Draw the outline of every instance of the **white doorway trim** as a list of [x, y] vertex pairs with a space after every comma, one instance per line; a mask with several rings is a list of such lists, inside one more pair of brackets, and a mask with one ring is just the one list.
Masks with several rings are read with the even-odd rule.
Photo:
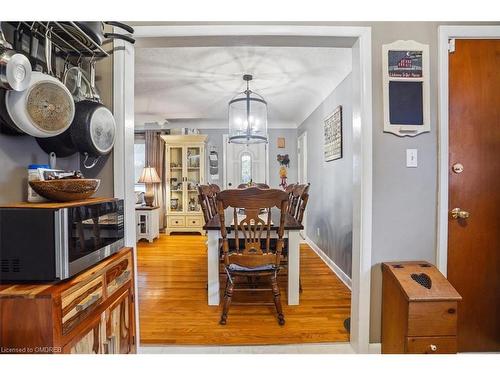
[[[135, 181], [134, 160], [134, 64], [127, 63], [134, 60], [134, 54], [135, 50], [133, 46], [116, 38], [113, 45], [115, 51], [113, 57], [113, 112], [117, 127], [115, 143], [113, 153], [114, 185], [114, 196], [124, 200], [124, 235], [125, 246], [133, 248], [133, 265], [136, 276], [137, 274], [136, 224], [134, 187]], [[139, 316], [138, 292], [138, 278], [134, 277], [135, 302], [135, 318], [136, 324], [135, 341], [140, 344]], [[115, 33], [123, 32], [118, 28], [114, 28]]]
[[454, 38], [471, 39], [500, 39], [500, 26], [439, 26], [439, 66], [438, 70], [439, 82], [439, 129], [438, 148], [439, 152], [438, 171], [438, 202], [437, 235], [436, 266], [446, 277], [447, 273], [448, 237], [448, 196], [449, 188], [448, 184], [449, 162], [449, 120], [448, 116], [449, 104], [448, 70], [449, 54], [448, 50], [449, 40]]
[[[227, 186], [227, 147], [229, 135], [228, 134], [224, 134], [222, 135], [223, 139], [223, 185], [225, 189]], [[266, 169], [265, 174], [266, 184], [269, 184], [270, 179], [269, 170], [269, 148], [268, 144], [266, 144], [265, 149], [266, 149], [265, 156], [265, 163]]]
[[[136, 26], [134, 34], [135, 38], [152, 37], [255, 36], [275, 36], [344, 37], [356, 39], [353, 48], [353, 84], [355, 88], [353, 108], [353, 252], [352, 277], [351, 330], [350, 334], [351, 344], [357, 353], [369, 353], [370, 284], [371, 278], [372, 217], [372, 66], [371, 27], [345, 26], [264, 25], [191, 25], [176, 26]], [[116, 64], [114, 73], [115, 87], [119, 90], [131, 86], [131, 91], [125, 93], [115, 92], [115, 111], [123, 114], [116, 123], [119, 133], [115, 147], [119, 151], [116, 156], [133, 155], [133, 134], [134, 112], [125, 108], [128, 103], [126, 97], [133, 96], [133, 76], [130, 84], [125, 86], [123, 81], [131, 78], [126, 72], [133, 71], [134, 55], [117, 51], [114, 58], [123, 59], [124, 64]], [[115, 165], [114, 176], [119, 181], [124, 181], [127, 199], [125, 209], [129, 212], [133, 190], [133, 179], [134, 169], [125, 163], [117, 161]]]

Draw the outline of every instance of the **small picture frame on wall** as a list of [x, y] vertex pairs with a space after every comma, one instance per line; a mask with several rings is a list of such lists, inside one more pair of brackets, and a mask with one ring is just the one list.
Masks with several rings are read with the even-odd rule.
[[280, 148], [285, 148], [285, 138], [283, 137], [278, 137], [277, 140], [277, 147]]
[[343, 146], [342, 115], [342, 106], [338, 105], [332, 113], [332, 114], [325, 118], [324, 123], [324, 154], [325, 162], [336, 160], [342, 158], [343, 154]]

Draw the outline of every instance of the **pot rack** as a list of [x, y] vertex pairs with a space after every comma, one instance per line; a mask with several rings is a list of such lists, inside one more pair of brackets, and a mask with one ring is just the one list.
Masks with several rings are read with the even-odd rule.
[[[8, 23], [14, 27], [21, 30], [31, 36], [43, 39], [49, 38], [53, 44], [58, 50], [57, 55], [62, 55], [66, 58], [76, 57], [79, 61], [83, 57], [89, 57], [93, 60], [109, 57], [114, 51], [107, 51], [87, 34], [73, 21], [50, 21], [46, 22], [36, 21], [16, 21]], [[78, 34], [77, 36], [71, 29], [77, 30]], [[71, 28], [67, 26], [71, 24]], [[56, 28], [57, 32], [53, 32]]]

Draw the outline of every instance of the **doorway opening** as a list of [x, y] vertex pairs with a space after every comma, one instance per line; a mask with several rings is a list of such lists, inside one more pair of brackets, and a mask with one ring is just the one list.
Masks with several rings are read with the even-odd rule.
[[[210, 35], [224, 35], [237, 40], [260, 37], [265, 39], [267, 35], [292, 37], [310, 41], [316, 37], [331, 37], [332, 41], [342, 39], [345, 44], [347, 40], [352, 48], [353, 62], [352, 80], [354, 89], [352, 112], [353, 144], [353, 157], [356, 161], [353, 171], [353, 219], [352, 250], [353, 254], [352, 271], [352, 284], [351, 325], [350, 342], [358, 352], [368, 352], [369, 294], [371, 260], [370, 256], [371, 250], [371, 54], [370, 29], [362, 27], [340, 27], [264, 26], [200, 26], [182, 27], [142, 26], [136, 28], [136, 37], [154, 39], [163, 37], [164, 39], [184, 37], [191, 38], [199, 38]], [[129, 122], [134, 116], [129, 112], [130, 98], [115, 97], [115, 106], [118, 120], [124, 123], [122, 138], [119, 138], [115, 149], [118, 156], [127, 154], [133, 144], [133, 122]], [[134, 52], [126, 47], [115, 56], [115, 86], [131, 86], [125, 78], [133, 77]], [[115, 161], [115, 191], [127, 198], [126, 210], [133, 211], [133, 184], [130, 173], [120, 161]], [[127, 236], [127, 244], [134, 245], [133, 230]], [[127, 93], [133, 92], [133, 86]], [[127, 227], [134, 224], [126, 223]]]
[[230, 143], [228, 140], [228, 134], [223, 134], [222, 138], [223, 146], [223, 154], [224, 183], [223, 185], [225, 189], [236, 188], [251, 181], [255, 183], [261, 183], [268, 184], [269, 180], [269, 152], [267, 143], [249, 144], [242, 144]]

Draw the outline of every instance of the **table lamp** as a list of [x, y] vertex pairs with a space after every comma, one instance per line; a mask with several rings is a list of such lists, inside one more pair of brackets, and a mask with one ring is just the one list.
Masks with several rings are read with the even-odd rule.
[[160, 183], [161, 180], [156, 171], [154, 167], [148, 166], [144, 168], [140, 178], [139, 177], [138, 183], [144, 183], [146, 186], [146, 191], [144, 197], [146, 205], [152, 207], [153, 205], [155, 193], [154, 192], [153, 184]]

